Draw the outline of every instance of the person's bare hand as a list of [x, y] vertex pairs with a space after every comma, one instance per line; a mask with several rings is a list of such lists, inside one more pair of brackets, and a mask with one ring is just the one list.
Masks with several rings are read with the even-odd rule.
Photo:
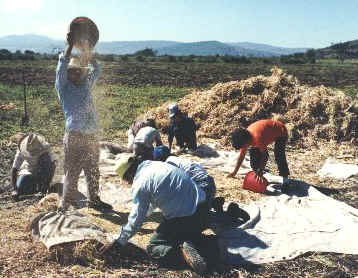
[[259, 182], [261, 183], [263, 180], [263, 170], [259, 169], [255, 171], [256, 176], [255, 177], [258, 183]]
[[256, 174], [256, 178], [255, 176], [257, 182], [260, 183], [264, 182], [263, 181], [263, 176], [257, 175]]
[[230, 178], [234, 178], [236, 174], [236, 173], [233, 172], [233, 173], [228, 174], [227, 177]]

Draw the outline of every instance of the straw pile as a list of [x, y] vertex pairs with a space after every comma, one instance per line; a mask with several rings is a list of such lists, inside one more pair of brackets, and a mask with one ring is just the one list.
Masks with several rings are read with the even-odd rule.
[[[265, 76], [261, 75], [243, 80], [217, 84], [207, 91], [194, 91], [178, 102], [180, 109], [193, 118], [199, 127], [199, 135], [220, 140], [226, 146], [229, 142], [230, 133], [240, 125], [246, 127], [250, 124], [260, 119], [274, 118], [279, 119], [285, 123], [290, 133], [290, 143], [300, 142], [307, 146], [313, 144], [319, 138], [327, 140], [348, 140], [352, 138], [352, 127], [357, 115], [348, 111], [352, 100], [342, 92], [322, 86], [312, 87], [301, 85], [295, 77], [287, 74], [280, 69], [276, 67], [271, 70], [272, 76]], [[158, 128], [164, 128], [169, 125], [168, 112], [169, 101], [161, 106], [150, 111], [156, 118]]]

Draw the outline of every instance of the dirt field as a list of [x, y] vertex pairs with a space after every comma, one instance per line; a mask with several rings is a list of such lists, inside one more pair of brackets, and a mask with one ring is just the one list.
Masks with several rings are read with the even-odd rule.
[[[142, 63], [131, 61], [123, 62], [101, 62], [105, 78], [100, 81], [107, 85], [120, 85], [140, 87], [144, 85], [177, 87], [202, 88], [221, 82], [245, 79], [248, 77], [262, 74], [266, 75], [270, 74], [270, 69], [275, 65], [269, 64], [252, 64], [244, 65], [220, 63], [182, 63], [146, 62]], [[289, 74], [293, 74], [303, 83], [311, 85], [322, 85], [340, 88], [355, 86], [358, 82], [358, 63], [347, 64], [342, 64], [284, 65], [277, 65]], [[0, 83], [12, 85], [23, 85], [23, 72], [27, 81], [31, 81], [31, 85], [54, 86], [55, 70], [57, 61], [39, 61], [19, 62], [21, 61], [2, 62], [0, 66]]]
[[[33, 205], [39, 200], [37, 196], [14, 203], [7, 192], [2, 192], [0, 196], [0, 231], [3, 248], [0, 248], [0, 269], [2, 277], [196, 277], [183, 266], [175, 269], [161, 267], [150, 261], [142, 251], [135, 254], [125, 254], [120, 257], [114, 253], [104, 258], [87, 256], [70, 262], [66, 261], [61, 253], [48, 251], [38, 242], [33, 241], [31, 235], [25, 230], [30, 218], [34, 216]], [[358, 256], [328, 253], [307, 253], [293, 260], [267, 264], [260, 266], [250, 266], [238, 268], [223, 267], [222, 265], [213, 265], [210, 277], [245, 277], [249, 278], [278, 277], [354, 277], [358, 275]], [[322, 192], [336, 199], [358, 208], [358, 177], [353, 177], [345, 181], [340, 181], [324, 178], [319, 178], [316, 172], [323, 164], [326, 158], [333, 156], [344, 162], [358, 164], [357, 149], [348, 144], [335, 145], [337, 144], [321, 143], [319, 149], [304, 150], [289, 148], [288, 153], [288, 160], [291, 167], [292, 177], [303, 180], [308, 183], [314, 185]], [[228, 179], [220, 172], [210, 172], [214, 175], [218, 188], [217, 195], [225, 197], [227, 201], [237, 201], [245, 203], [259, 199], [262, 195], [241, 189], [242, 177], [234, 179]], [[116, 208], [119, 214], [101, 215], [94, 211], [89, 211], [89, 214], [97, 215], [108, 231], [114, 231], [118, 229], [118, 224], [124, 224], [129, 211]], [[158, 224], [158, 219], [154, 217], [147, 220], [140, 232], [135, 236], [134, 240], [144, 247], [153, 231]], [[275, 174], [276, 166], [270, 159], [268, 167]], [[13, 153], [13, 148], [7, 151], [9, 159]]]

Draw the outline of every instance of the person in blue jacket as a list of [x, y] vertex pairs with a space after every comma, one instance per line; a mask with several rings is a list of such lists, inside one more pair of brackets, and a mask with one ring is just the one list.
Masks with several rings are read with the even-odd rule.
[[201, 274], [207, 271], [207, 263], [205, 258], [201, 255], [198, 247], [203, 241], [204, 236], [202, 232], [209, 227], [209, 212], [208, 197], [204, 190], [193, 181], [186, 172], [179, 168], [168, 163], [157, 161], [146, 160], [144, 161], [136, 156], [132, 156], [125, 158], [119, 164], [117, 172], [123, 181], [129, 183], [132, 188], [132, 195], [133, 203], [131, 211], [128, 218], [128, 223], [122, 227], [120, 232], [112, 243], [106, 246], [102, 250], [102, 254], [115, 246], [120, 250], [123, 248], [130, 248], [128, 241], [133, 235], [139, 231], [145, 219], [150, 206], [160, 209], [163, 216], [163, 220], [157, 228], [150, 240], [147, 250], [150, 257], [162, 263], [167, 264], [177, 263], [180, 258], [184, 260], [194, 271]]

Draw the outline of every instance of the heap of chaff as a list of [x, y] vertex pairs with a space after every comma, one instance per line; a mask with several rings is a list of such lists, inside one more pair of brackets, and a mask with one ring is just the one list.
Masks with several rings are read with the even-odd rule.
[[[306, 145], [310, 145], [318, 139], [332, 140], [348, 140], [352, 138], [352, 129], [357, 116], [353, 113], [347, 111], [353, 100], [340, 91], [322, 86], [312, 87], [303, 85], [293, 76], [287, 74], [275, 66], [270, 77], [261, 75], [243, 80], [217, 84], [207, 91], [194, 91], [178, 102], [180, 109], [193, 118], [199, 127], [199, 135], [206, 137], [220, 139], [221, 143], [227, 144], [231, 132], [240, 125], [246, 127], [251, 123], [260, 119], [275, 118], [285, 122], [290, 132], [290, 143], [302, 142]], [[149, 112], [155, 115], [159, 129], [167, 126], [169, 122], [168, 115], [168, 108], [169, 102]]]

